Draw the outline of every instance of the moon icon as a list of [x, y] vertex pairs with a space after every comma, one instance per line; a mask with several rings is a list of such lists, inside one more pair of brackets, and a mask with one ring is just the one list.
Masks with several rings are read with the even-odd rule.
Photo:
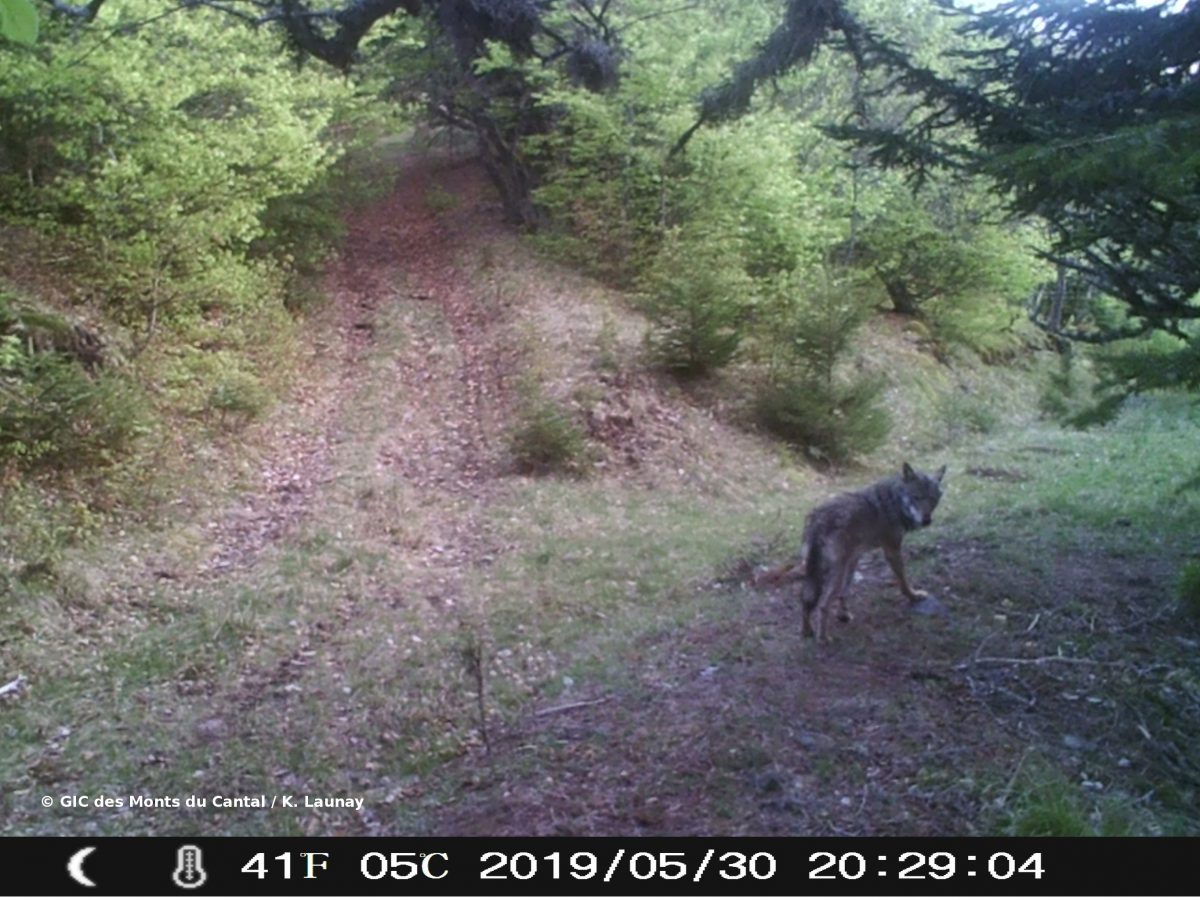
[[71, 878], [78, 883], [87, 887], [94, 887], [97, 885], [83, 873], [83, 861], [97, 848], [89, 846], [82, 849], [73, 854], [68, 862], [67, 867], [68, 872]]

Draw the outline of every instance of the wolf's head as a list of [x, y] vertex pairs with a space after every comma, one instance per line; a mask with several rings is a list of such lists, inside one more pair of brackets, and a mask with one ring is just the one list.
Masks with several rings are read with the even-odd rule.
[[932, 521], [932, 514], [941, 499], [941, 483], [946, 471], [946, 466], [942, 466], [937, 472], [931, 475], [915, 470], [905, 461], [902, 468], [902, 503], [904, 515], [912, 528], [928, 526]]

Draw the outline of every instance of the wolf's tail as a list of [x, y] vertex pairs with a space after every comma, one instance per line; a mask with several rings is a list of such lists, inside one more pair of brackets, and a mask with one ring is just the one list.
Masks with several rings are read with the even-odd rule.
[[821, 590], [825, 576], [822, 553], [820, 549], [821, 543], [812, 532], [816, 529], [808, 528], [805, 533], [803, 540], [801, 556], [804, 569], [804, 574], [801, 590], [801, 599], [805, 608], [811, 610], [816, 606]]
[[756, 573], [750, 580], [750, 585], [755, 588], [774, 587], [803, 579], [803, 566], [799, 563], [783, 563], [773, 568]]

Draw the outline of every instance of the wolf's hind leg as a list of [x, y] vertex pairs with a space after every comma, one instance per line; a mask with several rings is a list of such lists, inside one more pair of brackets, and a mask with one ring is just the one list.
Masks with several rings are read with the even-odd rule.
[[838, 610], [838, 621], [844, 623], [852, 622], [853, 617], [849, 610], [847, 599], [850, 586], [857, 563], [857, 557], [849, 557], [836, 573], [837, 586], [835, 595], [837, 600]]
[[853, 614], [848, 610], [847, 597], [848, 591], [844, 589], [838, 597], [838, 613], [837, 617], [839, 622], [845, 623], [849, 623], [853, 621]]
[[812, 614], [817, 605], [820, 587], [813, 579], [806, 575], [801, 584], [800, 595], [800, 601], [802, 609], [803, 618], [802, 637], [812, 639], [815, 635], [812, 623]]
[[828, 553], [829, 573], [824, 584], [817, 604], [819, 620], [818, 625], [818, 636], [821, 641], [828, 641], [828, 620], [835, 602], [839, 605], [839, 620], [848, 621], [842, 617], [849, 615], [845, 603], [845, 595], [856, 559], [843, 553]]

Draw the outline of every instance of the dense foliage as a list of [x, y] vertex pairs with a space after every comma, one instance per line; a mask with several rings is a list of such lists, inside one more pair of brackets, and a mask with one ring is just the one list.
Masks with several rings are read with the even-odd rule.
[[869, 296], [860, 285], [822, 272], [799, 281], [794, 273], [783, 273], [773, 280], [767, 300], [772, 339], [767, 381], [756, 398], [756, 413], [765, 428], [802, 449], [811, 459], [842, 464], [876, 449], [884, 443], [891, 424], [880, 402], [884, 384], [882, 378], [848, 369], [844, 364], [851, 351], [855, 333], [870, 315]]
[[[875, 308], [918, 320], [942, 360], [958, 344], [997, 362], [1029, 346], [1025, 315], [1054, 333], [1093, 341], [1156, 327], [1178, 342], [1105, 357], [1113, 408], [1124, 390], [1194, 383], [1196, 168], [1192, 151], [1196, 4], [1142, 10], [1113, 0], [1089, 5], [1033, 0], [949, 16], [922, 0], [713, 0], [669, 6], [642, 0], [355, 0], [330, 8], [256, 0], [237, 6], [202, 0], [174, 9], [155, 2], [48, 4], [37, 44], [23, 0], [4, 0], [0, 32], [10, 40], [0, 61], [0, 215], [68, 252], [80, 301], [105, 315], [104, 361], [152, 359], [156, 392], [180, 408], [222, 423], [253, 417], [271, 401], [261, 362], [280, 353], [290, 310], [304, 306], [338, 221], [330, 185], [337, 126], [369, 92], [472, 135], [511, 218], [539, 230], [543, 243], [614, 283], [639, 290], [652, 323], [646, 344], [654, 363], [689, 377], [745, 362], [773, 428], [816, 416], [780, 405], [781, 390], [813, 396], [819, 383], [830, 426], [880, 432], [870, 389], [837, 373], [854, 358], [854, 330]], [[812, 316], [830, 307], [830, 284], [854, 283], [853, 317]], [[355, 82], [292, 64], [286, 50], [356, 72]], [[34, 369], [16, 363], [11, 341], [5, 377], [27, 383]], [[836, 366], [813, 348], [839, 345]], [[1076, 301], [1062, 286], [1085, 284]]]
[[1198, 252], [1200, 161], [1197, 157], [1197, 64], [1200, 60], [1200, 6], [1194, 3], [1145, 7], [1119, 0], [1085, 4], [1020, 0], [967, 18], [962, 33], [982, 40], [986, 46], [961, 51], [967, 65], [959, 77], [948, 77], [913, 63], [901, 49], [870, 35], [863, 57], [864, 64], [894, 74], [892, 86], [923, 99], [919, 112], [898, 128], [850, 128], [847, 133], [874, 144], [880, 161], [905, 164], [918, 173], [943, 164], [988, 176], [1009, 199], [1012, 212], [1046, 221], [1053, 234], [1053, 256], [1126, 304], [1135, 319], [1182, 336], [1180, 321], [1200, 318]]
[[[149, 413], [146, 397], [117, 390], [135, 366], [167, 408], [216, 417], [254, 413], [270, 400], [263, 364], [287, 352], [288, 314], [298, 275], [311, 276], [336, 233], [336, 210], [323, 196], [340, 150], [331, 129], [355, 109], [351, 85], [323, 71], [296, 72], [271, 34], [256, 34], [222, 17], [164, 12], [158, 4], [143, 0], [104, 10], [91, 29], [80, 33], [52, 21], [33, 48], [0, 51], [0, 214], [9, 229], [4, 240], [27, 255], [6, 265], [25, 303], [11, 302], [0, 316], [0, 335], [7, 349], [0, 366], [7, 389], [0, 399], [1, 452], [26, 462], [72, 459], [78, 465], [102, 460], [105, 454], [81, 451], [81, 438], [115, 452], [126, 448]], [[59, 328], [89, 335], [91, 360], [68, 348], [30, 342], [29, 321], [39, 316], [43, 326], [57, 317]], [[46, 309], [39, 293], [56, 300], [55, 310]]]
[[[854, 356], [853, 332], [878, 307], [920, 319], [938, 346], [965, 345], [991, 359], [1007, 358], [1030, 340], [1023, 303], [1049, 271], [1031, 251], [1041, 239], [1036, 227], [1008, 220], [983, 188], [947, 179], [931, 179], [915, 194], [899, 175], [869, 164], [860, 152], [828, 139], [821, 129], [860, 105], [863, 79], [848, 57], [829, 52], [815, 55], [807, 67], [774, 81], [772, 94], [751, 97], [744, 115], [711, 116], [702, 128], [688, 128], [694, 99], [755, 41], [770, 34], [777, 4], [764, 2], [699, 8], [638, 22], [623, 33], [630, 52], [620, 83], [602, 94], [579, 92], [564, 79], [542, 90], [543, 102], [557, 117], [554, 130], [525, 141], [538, 178], [534, 197], [544, 215], [543, 241], [606, 279], [641, 287], [653, 325], [647, 342], [654, 361], [685, 376], [708, 373], [737, 360], [767, 363], [769, 375], [750, 379], [759, 421], [815, 456], [841, 459], [879, 444], [887, 424], [874, 410], [879, 386], [833, 374], [833, 364], [814, 350], [835, 341], [839, 366]], [[873, 3], [870, 15], [918, 56], [939, 57], [958, 40], [951, 29], [914, 24], [911, 3]], [[854, 284], [853, 297], [831, 297], [830, 285]], [[854, 307], [854, 317], [827, 316], [831, 306]], [[634, 20], [637, 3], [623, 7]], [[778, 366], [783, 346], [790, 363]]]

